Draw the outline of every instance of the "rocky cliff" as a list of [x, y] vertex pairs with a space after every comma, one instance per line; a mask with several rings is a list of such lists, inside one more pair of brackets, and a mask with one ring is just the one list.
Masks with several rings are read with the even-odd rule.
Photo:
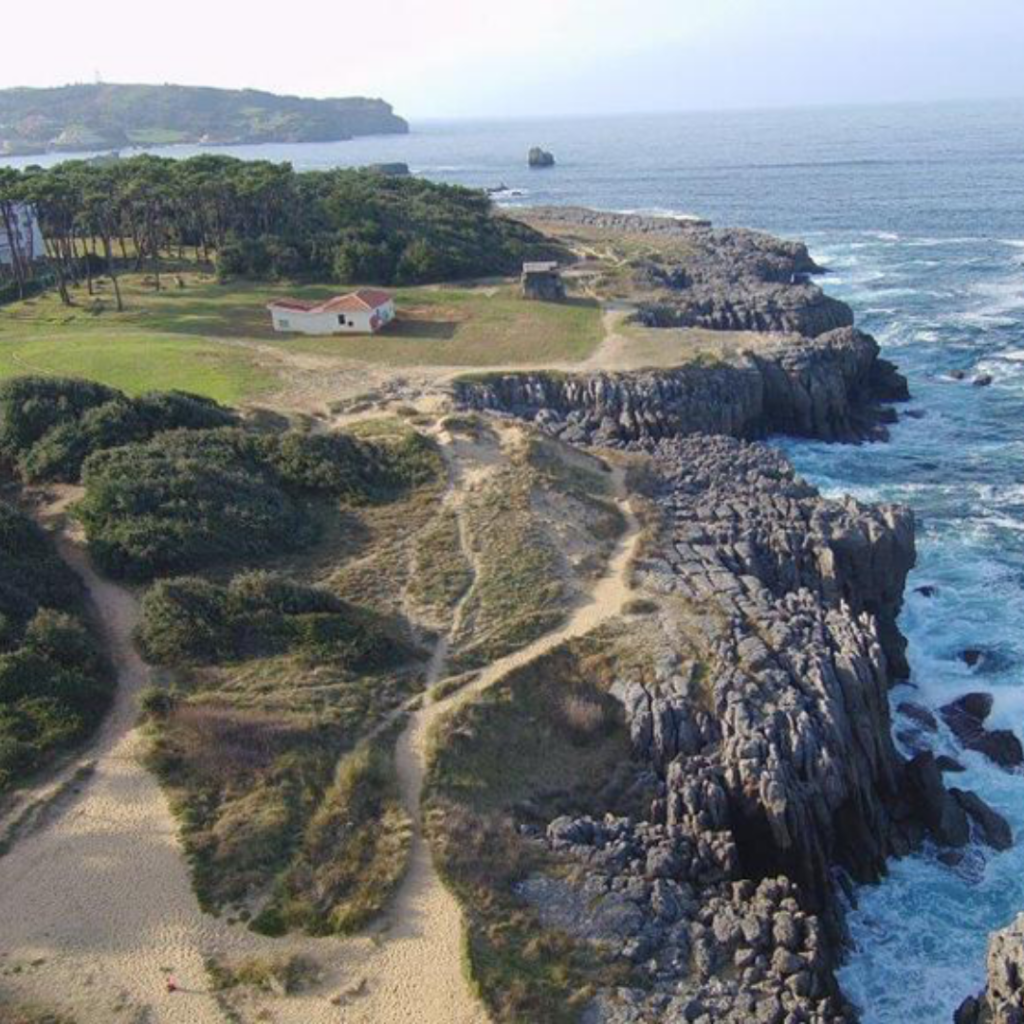
[[849, 327], [814, 338], [786, 338], [747, 350], [730, 363], [695, 363], [668, 370], [622, 373], [561, 374], [541, 372], [507, 373], [457, 380], [455, 397], [464, 407], [504, 412], [532, 420], [548, 431], [572, 442], [619, 446], [633, 442], [711, 432], [749, 439], [780, 432], [835, 441], [852, 441], [880, 435], [891, 416], [879, 403], [908, 397], [904, 379], [880, 356], [877, 344], [872, 337]]
[[575, 866], [567, 875], [529, 878], [519, 889], [550, 925], [616, 945], [650, 979], [647, 987], [600, 994], [588, 1013], [590, 1022], [633, 1024], [652, 1020], [712, 1024], [853, 1021], [856, 1014], [841, 998], [832, 973], [842, 933], [836, 879], [878, 880], [887, 858], [914, 849], [928, 833], [947, 843], [944, 811], [960, 806], [943, 788], [935, 765], [910, 765], [897, 753], [891, 738], [888, 688], [907, 672], [897, 621], [906, 577], [915, 560], [913, 516], [906, 508], [826, 500], [797, 476], [785, 458], [770, 448], [722, 437], [688, 437], [635, 445], [651, 455], [645, 486], [658, 511], [658, 524], [636, 568], [638, 589], [656, 605], [656, 642], [646, 633], [645, 644], [659, 652], [655, 679], [625, 669], [611, 688], [625, 712], [639, 773], [651, 772], [657, 781], [648, 819], [563, 817], [550, 822], [542, 840], [549, 853]]

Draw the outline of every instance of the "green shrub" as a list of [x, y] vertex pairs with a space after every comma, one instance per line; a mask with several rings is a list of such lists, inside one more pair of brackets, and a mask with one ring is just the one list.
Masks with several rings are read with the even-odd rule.
[[98, 452], [89, 457], [82, 472], [87, 494], [76, 508], [99, 564], [111, 575], [138, 580], [185, 572], [219, 561], [249, 559], [277, 551], [293, 550], [311, 542], [315, 533], [305, 505], [308, 497], [331, 496], [354, 503], [389, 500], [440, 473], [440, 459], [432, 443], [409, 430], [398, 438], [372, 442], [344, 435], [266, 434], [230, 428], [211, 430], [180, 430], [161, 433], [148, 442]]
[[264, 555], [273, 551], [292, 550], [310, 539], [310, 526], [298, 505], [266, 474], [231, 453], [214, 432], [163, 434], [152, 442], [96, 453], [87, 460], [83, 473], [87, 493], [75, 510], [86, 530], [92, 553], [101, 567], [112, 576], [140, 580], [185, 571], [219, 561]]
[[84, 460], [93, 452], [146, 440], [162, 432], [174, 430], [206, 430], [234, 424], [236, 416], [209, 399], [180, 392], [155, 392], [133, 399], [111, 388], [74, 379], [23, 377], [0, 384], [0, 453], [27, 481], [78, 481]]
[[83, 590], [78, 579], [56, 556], [42, 531], [18, 511], [0, 503], [0, 791], [21, 776], [41, 768], [53, 753], [83, 738], [99, 722], [110, 703], [113, 688], [111, 671], [78, 615]]
[[20, 642], [25, 627], [41, 607], [73, 611], [78, 610], [83, 594], [81, 582], [64, 564], [55, 553], [43, 532], [27, 517], [9, 505], [0, 502], [0, 652]]
[[140, 647], [150, 662], [168, 665], [204, 665], [297, 651], [308, 657], [365, 669], [391, 664], [409, 655], [408, 647], [380, 620], [365, 610], [355, 608], [324, 589], [302, 585], [269, 573], [255, 572], [236, 576], [227, 587], [191, 577], [159, 581], [145, 595], [139, 632]]

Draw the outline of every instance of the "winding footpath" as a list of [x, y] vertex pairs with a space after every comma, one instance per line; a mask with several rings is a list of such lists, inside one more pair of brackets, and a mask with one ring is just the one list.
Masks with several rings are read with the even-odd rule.
[[[444, 699], [432, 700], [429, 690], [420, 708], [411, 714], [395, 749], [401, 796], [415, 827], [409, 869], [381, 929], [359, 938], [339, 940], [293, 937], [271, 941], [199, 911], [172, 815], [159, 784], [141, 762], [145, 739], [136, 725], [139, 697], [150, 676], [132, 641], [139, 609], [134, 595], [97, 575], [81, 548], [62, 540], [61, 552], [84, 581], [104, 631], [119, 683], [115, 706], [91, 749], [78, 762], [92, 765], [89, 777], [74, 781], [75, 764], [65, 768], [65, 789], [0, 859], [0, 982], [15, 997], [65, 1008], [82, 1024], [120, 1019], [158, 1024], [219, 1024], [229, 1019], [209, 983], [203, 960], [210, 956], [309, 955], [324, 967], [324, 980], [313, 991], [273, 1002], [273, 1019], [284, 1024], [481, 1024], [488, 1019], [462, 973], [462, 911], [435, 871], [422, 831], [421, 800], [429, 734], [440, 718], [563, 642], [584, 635], [620, 613], [630, 596], [629, 569], [640, 531], [625, 499], [622, 473], [616, 473], [618, 502], [628, 523], [604, 574], [560, 629], [487, 667], [472, 683]], [[430, 689], [445, 678], [448, 638], [441, 639], [430, 663]], [[171, 971], [182, 991], [168, 994], [164, 982]]]

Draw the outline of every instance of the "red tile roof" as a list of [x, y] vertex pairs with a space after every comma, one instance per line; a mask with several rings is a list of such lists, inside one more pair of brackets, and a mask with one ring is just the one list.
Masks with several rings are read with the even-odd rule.
[[268, 308], [281, 308], [312, 313], [322, 313], [368, 311], [373, 311], [392, 301], [392, 296], [383, 290], [371, 289], [360, 289], [360, 290], [330, 299], [320, 304], [312, 304], [290, 299], [275, 300], [268, 304]]

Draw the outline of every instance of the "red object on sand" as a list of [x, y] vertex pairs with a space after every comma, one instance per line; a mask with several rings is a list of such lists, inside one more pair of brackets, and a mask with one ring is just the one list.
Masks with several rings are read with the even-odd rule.
[[178, 989], [177, 983], [173, 977], [168, 977], [167, 979], [166, 986], [167, 992], [170, 993], [176, 992]]

